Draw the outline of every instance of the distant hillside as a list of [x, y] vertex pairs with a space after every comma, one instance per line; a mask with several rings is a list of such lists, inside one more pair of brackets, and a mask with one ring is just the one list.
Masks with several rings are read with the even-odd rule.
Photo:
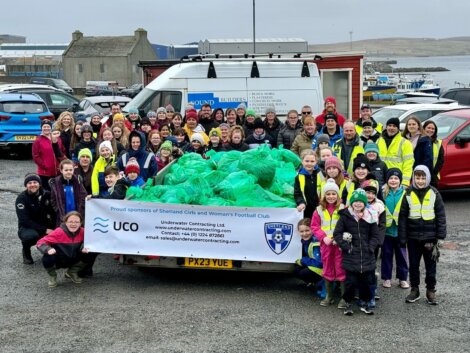
[[[357, 41], [352, 41], [352, 51], [365, 51], [367, 56], [435, 56], [458, 55], [470, 55], [470, 37], [454, 37], [452, 38], [439, 39], [427, 38], [389, 38], [373, 39]], [[351, 42], [344, 42], [342, 43], [316, 45], [309, 45], [309, 52], [351, 51]]]

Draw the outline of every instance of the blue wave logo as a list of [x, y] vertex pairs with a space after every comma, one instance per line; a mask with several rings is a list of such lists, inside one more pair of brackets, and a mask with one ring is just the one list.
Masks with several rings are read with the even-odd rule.
[[99, 217], [96, 217], [92, 220], [94, 221], [93, 228], [93, 232], [108, 233], [108, 229], [109, 225], [107, 222], [110, 220], [108, 219], [107, 219]]

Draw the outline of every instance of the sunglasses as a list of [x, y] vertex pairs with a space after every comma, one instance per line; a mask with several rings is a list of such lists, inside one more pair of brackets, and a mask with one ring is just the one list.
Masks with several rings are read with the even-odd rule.
[[302, 115], [308, 115], [312, 113], [313, 112], [302, 112]]

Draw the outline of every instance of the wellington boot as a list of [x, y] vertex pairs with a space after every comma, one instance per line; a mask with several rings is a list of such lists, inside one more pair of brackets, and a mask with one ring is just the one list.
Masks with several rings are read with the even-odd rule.
[[48, 287], [51, 288], [55, 288], [57, 285], [57, 275], [56, 268], [54, 267], [47, 269], [46, 270], [49, 276]]
[[78, 262], [70, 267], [65, 273], [65, 277], [69, 279], [73, 282], [78, 284], [82, 283], [82, 277], [81, 279], [78, 275], [78, 272], [85, 268], [86, 264], [82, 262]]
[[346, 309], [347, 305], [346, 301], [343, 298], [345, 291], [345, 285], [344, 281], [342, 282], [338, 282], [340, 283], [340, 287], [341, 299], [338, 304], [337, 308], [340, 309]]
[[324, 299], [320, 301], [320, 305], [323, 306], [329, 306], [329, 305], [334, 303], [333, 294], [333, 283], [329, 281], [325, 280], [324, 279], [326, 291], [326, 295]]
[[31, 254], [31, 249], [28, 245], [27, 247], [23, 246], [22, 253], [23, 259], [23, 263], [26, 264], [30, 264], [28, 265], [34, 264], [34, 261]]

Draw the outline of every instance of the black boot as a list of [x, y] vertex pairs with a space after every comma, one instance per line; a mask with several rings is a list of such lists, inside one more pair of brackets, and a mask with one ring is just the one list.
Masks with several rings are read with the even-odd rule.
[[30, 264], [28, 265], [34, 264], [34, 262], [31, 254], [31, 250], [30, 246], [23, 244], [22, 254], [23, 256], [23, 263], [26, 264]]

